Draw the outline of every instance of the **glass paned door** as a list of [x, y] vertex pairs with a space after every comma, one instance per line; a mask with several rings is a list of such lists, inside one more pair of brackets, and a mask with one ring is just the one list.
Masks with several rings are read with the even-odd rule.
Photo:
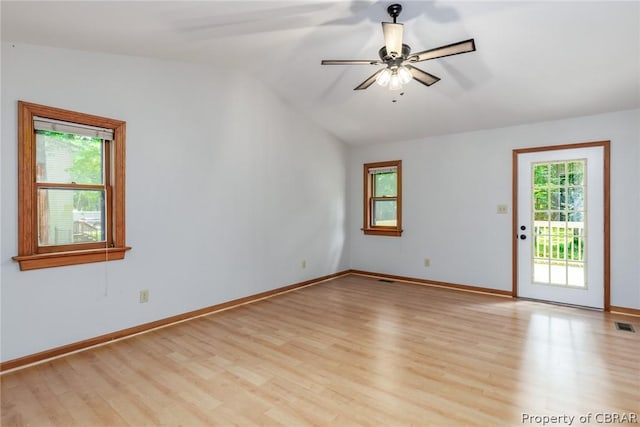
[[522, 297], [599, 308], [604, 307], [604, 146], [590, 146], [576, 148], [518, 153], [517, 158], [517, 247], [517, 295]]

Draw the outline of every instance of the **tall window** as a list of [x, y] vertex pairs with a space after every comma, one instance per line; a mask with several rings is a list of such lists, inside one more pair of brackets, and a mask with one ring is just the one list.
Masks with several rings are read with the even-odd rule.
[[401, 221], [402, 204], [401, 189], [401, 160], [364, 164], [364, 223], [363, 230], [364, 234], [394, 236], [400, 236], [402, 232]]
[[126, 250], [124, 220], [125, 122], [19, 101], [19, 142], [19, 255], [13, 258], [20, 263], [21, 270], [122, 259]]

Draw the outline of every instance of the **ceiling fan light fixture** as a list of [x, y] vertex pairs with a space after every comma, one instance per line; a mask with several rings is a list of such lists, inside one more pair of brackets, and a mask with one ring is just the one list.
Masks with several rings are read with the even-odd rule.
[[402, 89], [402, 84], [401, 79], [397, 72], [397, 71], [391, 75], [389, 83], [389, 89], [392, 90], [398, 90]]
[[406, 84], [411, 81], [413, 77], [411, 73], [408, 68], [404, 66], [400, 66], [397, 71], [397, 74], [401, 83], [402, 84]]
[[392, 72], [389, 68], [385, 68], [377, 77], [376, 79], [376, 83], [383, 87], [388, 85], [392, 76]]

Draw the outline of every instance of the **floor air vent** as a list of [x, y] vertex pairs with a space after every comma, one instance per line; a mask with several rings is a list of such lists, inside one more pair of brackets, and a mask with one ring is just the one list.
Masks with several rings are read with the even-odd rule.
[[631, 332], [635, 332], [634, 326], [628, 323], [619, 322], [615, 322], [616, 329], [618, 330]]
[[394, 283], [394, 281], [393, 280], [385, 279], [378, 279], [378, 281], [388, 283]]

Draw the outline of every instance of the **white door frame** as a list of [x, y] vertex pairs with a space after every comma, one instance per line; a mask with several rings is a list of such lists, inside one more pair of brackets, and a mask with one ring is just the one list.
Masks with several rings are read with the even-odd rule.
[[596, 141], [591, 142], [519, 149], [514, 149], [512, 153], [512, 229], [514, 234], [512, 244], [512, 297], [518, 297], [518, 249], [519, 245], [518, 220], [518, 156], [525, 153], [595, 147], [603, 147], [603, 209], [604, 225], [603, 258], [604, 311], [610, 311], [610, 141]]

